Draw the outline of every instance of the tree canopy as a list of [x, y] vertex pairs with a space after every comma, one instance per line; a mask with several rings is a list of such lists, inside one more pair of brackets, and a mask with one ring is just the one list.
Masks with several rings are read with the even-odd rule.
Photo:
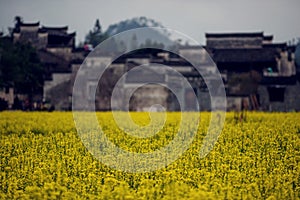
[[40, 91], [43, 86], [43, 82], [44, 80], [43, 75], [44, 69], [40, 61], [37, 53], [35, 49], [29, 44], [13, 43], [10, 39], [6, 38], [0, 38], [0, 87], [14, 87], [16, 93], [23, 94], [32, 94], [36, 92]]
[[105, 40], [108, 36], [104, 33], [103, 34], [102, 29], [99, 19], [97, 19], [94, 26], [92, 30], [91, 29], [87, 35], [86, 35], [85, 39], [85, 43], [93, 45], [93, 47], [97, 46], [100, 43]]

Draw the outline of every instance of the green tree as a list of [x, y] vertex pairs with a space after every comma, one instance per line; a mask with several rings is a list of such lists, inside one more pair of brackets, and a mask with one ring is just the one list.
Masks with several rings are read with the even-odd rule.
[[105, 40], [108, 36], [104, 33], [103, 34], [102, 29], [99, 19], [97, 19], [94, 26], [92, 30], [91, 29], [87, 35], [86, 35], [85, 39], [85, 43], [93, 45], [93, 47], [97, 46], [100, 43]]
[[41, 93], [43, 87], [44, 79], [44, 70], [43, 66], [40, 61], [37, 53], [35, 49], [29, 44], [22, 44], [18, 43], [14, 44], [10, 39], [4, 38], [0, 38], [0, 57], [1, 55], [0, 64], [0, 87], [13, 87], [16, 93], [23, 94], [28, 94], [30, 98], [32, 95], [37, 93]]

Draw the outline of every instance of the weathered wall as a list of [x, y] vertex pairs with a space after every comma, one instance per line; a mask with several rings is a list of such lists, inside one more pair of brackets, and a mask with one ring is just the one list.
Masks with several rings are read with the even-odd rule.
[[[159, 85], [148, 85], [139, 88], [134, 92], [132, 97], [131, 97], [129, 106], [130, 110], [137, 111], [148, 111], [152, 105], [158, 104], [162, 106], [166, 109], [167, 109], [167, 103], [168, 93], [167, 89]], [[131, 88], [129, 87], [125, 90], [130, 90]], [[125, 92], [125, 95], [130, 93], [129, 92]]]
[[69, 47], [50, 48], [48, 46], [47, 51], [48, 51], [52, 53], [63, 57], [64, 59], [69, 60], [72, 58], [72, 49], [73, 48]]
[[283, 111], [281, 112], [288, 111], [300, 111], [300, 85], [298, 81], [296, 85], [290, 85], [286, 87], [285, 91], [284, 102], [270, 102], [269, 98], [269, 94], [267, 88], [269, 86], [264, 86], [260, 85], [258, 89], [259, 99], [261, 107], [262, 110], [269, 111]]
[[0, 98], [5, 99], [3, 100], [7, 101], [9, 108], [11, 108], [14, 102], [14, 90], [13, 88], [9, 88], [7, 92], [6, 90], [2, 88], [2, 90], [0, 87]]
[[50, 101], [50, 103], [55, 105], [57, 109], [61, 109], [65, 106], [65, 102], [69, 101], [68, 97], [70, 94], [70, 85], [71, 73], [56, 73], [52, 74], [53, 79], [50, 81], [45, 81], [44, 86], [44, 98], [46, 101]]

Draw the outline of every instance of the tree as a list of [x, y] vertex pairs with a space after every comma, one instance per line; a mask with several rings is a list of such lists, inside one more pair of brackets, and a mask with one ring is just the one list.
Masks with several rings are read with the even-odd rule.
[[40, 61], [37, 53], [35, 49], [29, 44], [22, 44], [18, 43], [14, 44], [11, 40], [2, 38], [0, 41], [0, 52], [1, 56], [0, 65], [0, 87], [4, 88], [13, 87], [16, 93], [23, 94], [27, 94], [31, 98], [33, 94], [41, 93], [43, 87], [44, 77], [44, 70], [43, 66]]
[[106, 39], [107, 39], [108, 36], [104, 33], [103, 34], [102, 29], [99, 19], [97, 19], [94, 26], [92, 30], [91, 29], [87, 35], [86, 35], [85, 39], [85, 43], [93, 45], [93, 47], [97, 46], [100, 43]]
[[23, 21], [22, 17], [18, 16], [15, 16], [14, 20], [15, 22], [15, 30], [19, 31], [20, 27], [20, 26]]
[[102, 27], [101, 27], [99, 19], [97, 19], [95, 23], [94, 30], [94, 32], [98, 34], [102, 34]]

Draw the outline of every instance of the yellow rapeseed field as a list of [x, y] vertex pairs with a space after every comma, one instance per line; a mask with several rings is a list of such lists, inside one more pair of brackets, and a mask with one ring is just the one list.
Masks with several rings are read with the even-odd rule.
[[[248, 113], [246, 121], [237, 123], [234, 119], [234, 113], [227, 113], [224, 128], [213, 150], [204, 158], [200, 158], [199, 153], [210, 119], [210, 113], [201, 113], [201, 122], [197, 134], [187, 151], [175, 161], [166, 167], [152, 172], [140, 173], [130, 173], [116, 170], [100, 162], [86, 149], [77, 133], [71, 112], [55, 112], [51, 113], [33, 112], [0, 112], [0, 135], [1, 139], [0, 152], [0, 199], [7, 199], [300, 199], [300, 113]], [[162, 130], [155, 135], [145, 138], [138, 138], [127, 135], [118, 128], [114, 121], [111, 113], [97, 113], [99, 123], [111, 141], [122, 149], [133, 152], [151, 152], [170, 143], [177, 132], [180, 113], [168, 113], [166, 123]], [[149, 123], [148, 113], [131, 113], [132, 118], [137, 124], [144, 125]]]

